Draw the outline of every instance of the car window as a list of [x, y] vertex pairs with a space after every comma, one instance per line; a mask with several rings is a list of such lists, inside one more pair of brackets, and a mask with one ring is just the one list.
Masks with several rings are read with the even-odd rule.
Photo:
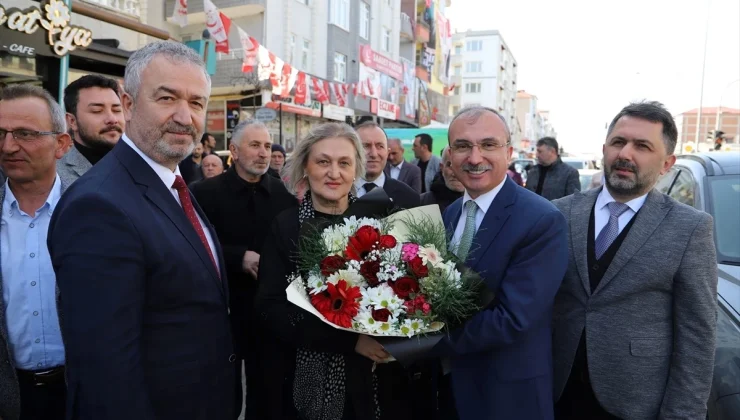
[[715, 236], [719, 260], [726, 263], [731, 261], [740, 262], [740, 220], [738, 216], [740, 213], [740, 176], [736, 175], [729, 175], [727, 176], [717, 176], [709, 177], [710, 183], [711, 199], [711, 211], [714, 218], [715, 232]]
[[585, 169], [583, 162], [579, 161], [566, 161], [567, 164], [577, 169]]
[[695, 193], [696, 191], [696, 182], [688, 169], [682, 168], [678, 168], [679, 173], [677, 178], [668, 195], [678, 201], [689, 206], [696, 207]]
[[673, 179], [674, 180], [678, 172], [678, 170], [674, 167], [669, 170], [666, 174], [662, 175], [656, 184], [655, 189], [662, 193], [667, 194], [669, 189], [673, 183]]

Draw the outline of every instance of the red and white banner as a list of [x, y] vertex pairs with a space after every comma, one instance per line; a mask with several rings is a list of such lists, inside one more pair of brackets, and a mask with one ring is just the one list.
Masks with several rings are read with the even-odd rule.
[[403, 80], [403, 67], [401, 63], [394, 61], [387, 57], [375, 51], [368, 45], [360, 45], [360, 54], [361, 62], [367, 66], [383, 73], [397, 80]]
[[258, 41], [254, 38], [250, 36], [243, 30], [237, 26], [238, 31], [243, 52], [243, 57], [242, 72], [247, 73], [251, 73], [254, 69], [258, 62], [257, 58], [259, 45]]
[[258, 80], [261, 81], [269, 80], [274, 68], [275, 64], [275, 56], [266, 48], [262, 45], [258, 45], [258, 58], [259, 62], [258, 73]]
[[204, 0], [204, 9], [206, 16], [206, 26], [211, 36], [216, 42], [216, 51], [226, 53], [230, 52], [229, 51], [228, 35], [231, 23], [230, 19], [220, 12], [218, 10], [211, 0]]
[[181, 27], [187, 26], [187, 0], [176, 0], [175, 5], [174, 12], [173, 10], [172, 20], [176, 23]]
[[275, 63], [272, 69], [269, 80], [270, 80], [272, 87], [272, 93], [279, 96], [282, 91], [282, 77], [284, 66], [284, 61], [270, 52], [271, 60]]

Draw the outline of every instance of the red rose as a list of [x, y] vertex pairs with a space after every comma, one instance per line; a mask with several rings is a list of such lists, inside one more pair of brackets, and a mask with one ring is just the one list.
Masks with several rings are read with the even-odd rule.
[[392, 288], [398, 297], [403, 299], [407, 299], [411, 293], [417, 293], [419, 290], [419, 286], [418, 282], [414, 279], [410, 277], [405, 276], [398, 279], [392, 284]]
[[370, 251], [372, 251], [380, 239], [380, 233], [378, 229], [369, 225], [365, 225], [358, 229], [354, 236], [350, 237], [345, 252], [346, 258], [359, 261], [364, 259]]
[[339, 270], [343, 268], [347, 261], [342, 257], [337, 255], [328, 256], [321, 260], [320, 265], [321, 273], [325, 278], [335, 273]]
[[411, 273], [418, 278], [422, 278], [428, 276], [428, 269], [419, 256], [417, 256], [408, 262]]
[[376, 310], [372, 310], [372, 316], [375, 321], [386, 322], [387, 322], [390, 316], [391, 316], [391, 312], [387, 309], [383, 308], [385, 309]]
[[360, 269], [360, 274], [367, 280], [369, 285], [374, 287], [378, 285], [379, 281], [377, 275], [380, 269], [380, 261], [374, 261], [371, 260], [362, 262]]
[[397, 244], [396, 238], [391, 235], [382, 235], [380, 238], [379, 243], [380, 241], [380, 247], [383, 249], [389, 249], [394, 248]]

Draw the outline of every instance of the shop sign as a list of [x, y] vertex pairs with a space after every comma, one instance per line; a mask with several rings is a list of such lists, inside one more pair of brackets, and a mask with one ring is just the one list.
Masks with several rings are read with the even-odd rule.
[[317, 101], [312, 101], [310, 106], [306, 106], [295, 104], [293, 96], [282, 98], [278, 95], [274, 95], [269, 91], [263, 91], [262, 96], [263, 103], [265, 107], [283, 112], [287, 112], [295, 114], [316, 117], [321, 117], [321, 103]]
[[401, 63], [394, 61], [387, 57], [375, 51], [368, 45], [360, 45], [360, 58], [362, 63], [371, 68], [392, 77], [397, 80], [403, 80], [403, 67]]
[[225, 132], [225, 110], [208, 110], [207, 113], [207, 131], [212, 132]]
[[371, 103], [371, 112], [379, 116], [384, 118], [398, 120], [400, 113], [400, 108], [397, 104], [390, 102], [382, 100], [377, 100], [373, 99]]
[[346, 117], [354, 117], [355, 113], [353, 109], [338, 106], [329, 104], [325, 104], [323, 107], [323, 117], [329, 119], [335, 120], [343, 122], [346, 121]]
[[[86, 28], [70, 25], [71, 15], [70, 10], [62, 0], [49, 0], [42, 8], [34, 6], [23, 10], [12, 8], [6, 9], [0, 5], [0, 28], [7, 29], [32, 36], [41, 28], [46, 31], [48, 45], [52, 47], [53, 52], [58, 56], [64, 56], [79, 47], [84, 48], [90, 45], [93, 41], [92, 32]], [[31, 56], [35, 51], [31, 52], [28, 48], [23, 49], [24, 44], [16, 43], [13, 52], [10, 45], [3, 45], [3, 49], [21, 55]]]
[[272, 121], [277, 118], [277, 112], [273, 109], [263, 107], [258, 109], [257, 109], [254, 116], [256, 120], [260, 121], [264, 123]]

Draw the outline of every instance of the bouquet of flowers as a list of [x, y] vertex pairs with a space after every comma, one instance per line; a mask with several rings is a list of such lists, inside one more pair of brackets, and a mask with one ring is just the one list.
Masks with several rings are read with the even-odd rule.
[[447, 237], [437, 206], [428, 206], [395, 214], [385, 219], [349, 216], [340, 223], [315, 229], [301, 238], [298, 259], [299, 272], [292, 274], [287, 292], [290, 301], [335, 327], [373, 336], [408, 337], [438, 331], [446, 325], [450, 327], [463, 322], [480, 310], [479, 291], [480, 281], [475, 274], [463, 268], [457, 257], [447, 250]]

